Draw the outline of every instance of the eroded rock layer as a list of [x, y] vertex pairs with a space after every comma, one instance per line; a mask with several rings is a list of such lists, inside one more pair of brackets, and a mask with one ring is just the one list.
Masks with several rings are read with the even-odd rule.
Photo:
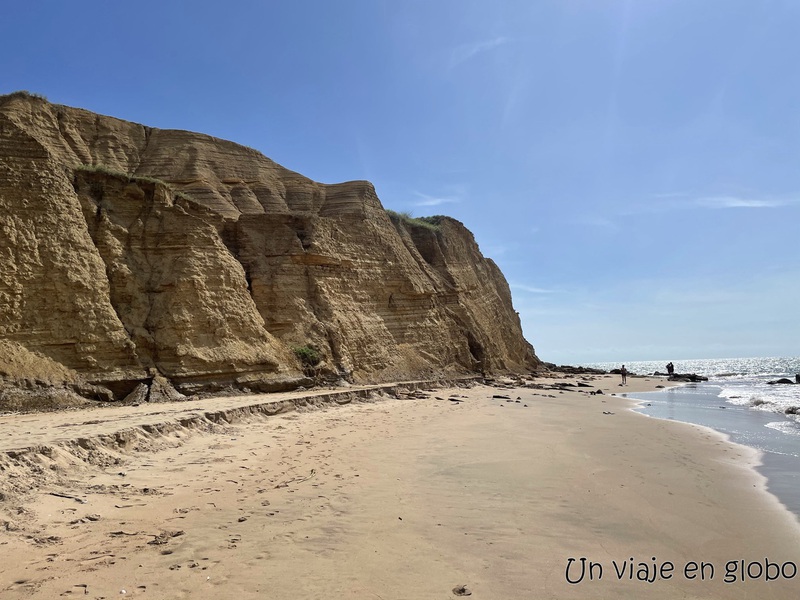
[[[505, 280], [495, 264], [482, 256], [470, 232], [458, 221], [444, 217], [429, 223], [389, 216], [370, 183], [359, 181], [325, 186], [284, 168], [254, 150], [201, 134], [155, 129], [51, 103], [22, 93], [0, 97], [0, 370], [6, 388], [63, 387], [85, 397], [115, 399], [166, 396], [230, 389], [269, 391], [310, 383], [309, 377], [345, 378], [354, 381], [380, 381], [465, 373], [532, 370], [541, 365], [524, 337]], [[315, 360], [301, 361], [297, 348], [309, 349]]]

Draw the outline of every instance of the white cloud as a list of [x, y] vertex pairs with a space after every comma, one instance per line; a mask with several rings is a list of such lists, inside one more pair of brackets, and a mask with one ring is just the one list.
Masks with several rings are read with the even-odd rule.
[[416, 191], [413, 193], [421, 199], [414, 203], [413, 205], [423, 207], [438, 206], [444, 204], [458, 203], [462, 201], [455, 197], [444, 197], [432, 196]]
[[743, 198], [731, 196], [719, 196], [717, 197], [706, 197], [697, 199], [696, 202], [699, 206], [710, 208], [722, 209], [729, 208], [772, 208], [786, 205], [787, 201], [769, 200], [759, 200]]
[[481, 53], [486, 52], [501, 46], [509, 42], [508, 38], [501, 36], [490, 40], [486, 40], [469, 44], [462, 44], [453, 49], [449, 66], [452, 69], [469, 60]]
[[580, 215], [570, 220], [572, 224], [591, 227], [607, 230], [611, 232], [619, 230], [619, 225], [609, 218], [596, 215]]
[[687, 197], [691, 194], [684, 192], [667, 192], [661, 193], [653, 194], [653, 197], [662, 199], [669, 198], [676, 198]]
[[650, 201], [634, 202], [626, 205], [617, 212], [622, 215], [632, 215], [662, 213], [670, 211], [677, 211], [703, 209], [729, 209], [752, 208], [776, 208], [798, 204], [798, 200], [790, 198], [765, 198], [759, 199], [728, 195], [712, 196], [701, 196], [680, 192], [650, 194]]
[[507, 253], [509, 250], [508, 246], [500, 245], [487, 244], [481, 246], [481, 251], [484, 256], [488, 258], [493, 257], [501, 256]]
[[540, 294], [547, 294], [554, 293], [556, 290], [535, 287], [524, 284], [510, 283], [511, 288], [531, 293]]

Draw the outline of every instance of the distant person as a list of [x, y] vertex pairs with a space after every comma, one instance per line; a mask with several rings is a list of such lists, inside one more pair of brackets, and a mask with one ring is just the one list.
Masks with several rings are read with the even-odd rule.
[[667, 372], [670, 377], [674, 374], [674, 366], [672, 362], [669, 362], [666, 366]]
[[627, 370], [624, 364], [623, 364], [620, 370], [620, 373], [622, 381], [622, 385], [625, 385], [627, 382]]

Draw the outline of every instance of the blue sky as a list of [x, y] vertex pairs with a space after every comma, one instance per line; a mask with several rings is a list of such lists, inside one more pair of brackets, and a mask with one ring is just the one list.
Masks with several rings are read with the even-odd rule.
[[800, 68], [800, 3], [792, 0], [328, 0], [193, 2], [32, 1], [5, 6], [0, 24], [0, 94], [23, 88], [46, 95], [50, 100], [154, 126], [204, 132], [251, 146], [287, 167], [324, 183], [366, 178], [373, 182], [385, 207], [418, 215], [446, 214], [463, 221], [507, 276], [527, 336], [543, 360], [566, 363], [800, 354]]

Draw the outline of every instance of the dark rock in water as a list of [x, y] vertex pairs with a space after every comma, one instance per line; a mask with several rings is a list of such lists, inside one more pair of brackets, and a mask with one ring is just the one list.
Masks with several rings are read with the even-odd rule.
[[791, 380], [787, 378], [780, 378], [780, 379], [766, 382], [770, 385], [779, 384], [789, 384], [793, 385], [796, 383]]
[[792, 407], [788, 407], [784, 410], [785, 414], [794, 414], [792, 415], [800, 414], [800, 407], [796, 406], [790, 406]]
[[582, 367], [563, 365], [559, 366], [553, 363], [544, 362], [543, 365], [552, 371], [573, 374], [606, 374], [605, 370], [587, 367]]
[[674, 374], [668, 377], [669, 381], [689, 382], [693, 382], [708, 381], [708, 377], [701, 376], [693, 373], [691, 374]]

